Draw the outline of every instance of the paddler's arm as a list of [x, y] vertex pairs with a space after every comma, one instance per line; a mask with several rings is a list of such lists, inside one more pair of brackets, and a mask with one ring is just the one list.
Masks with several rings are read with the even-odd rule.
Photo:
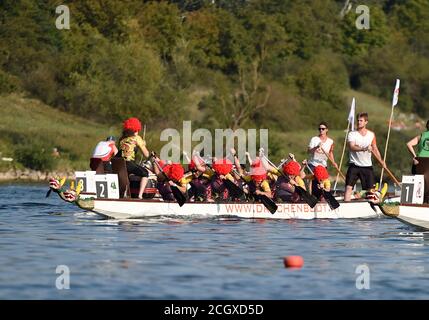
[[269, 172], [280, 177], [281, 175], [282, 177], [282, 172], [280, 171], [281, 170], [273, 167], [271, 170], [266, 170]]
[[356, 145], [354, 141], [350, 141], [349, 143], [348, 141], [348, 144], [350, 151], [360, 152], [363, 151], [368, 151], [368, 148], [364, 148], [357, 145]]
[[419, 135], [415, 137], [406, 143], [407, 147], [407, 148], [410, 153], [413, 157], [413, 161], [414, 165], [416, 165], [418, 164], [418, 160], [416, 160], [417, 155], [416, 154], [414, 148], [414, 146], [418, 145], [420, 141], [420, 135]]
[[187, 187], [186, 180], [182, 178], [178, 183], [176, 183], [171, 180], [169, 182], [170, 186], [175, 186], [184, 194], [185, 194], [187, 190], [186, 185]]
[[245, 152], [245, 154], [250, 165], [252, 165], [253, 162], [250, 156], [250, 153], [249, 152]]
[[420, 135], [419, 135], [415, 137], [406, 143], [407, 147], [407, 148], [411, 155], [412, 153], [414, 159], [416, 156], [415, 149], [414, 151], [414, 146], [418, 145], [420, 141]]
[[115, 143], [112, 144], [113, 153], [114, 151], [113, 156], [116, 156], [118, 152], [118, 148], [117, 148]]
[[202, 173], [204, 173], [207, 169], [206, 165], [205, 164], [201, 159], [198, 154], [194, 154], [192, 158], [192, 159], [195, 164], [196, 169]]
[[141, 137], [137, 135], [137, 145], [145, 157], [148, 158], [150, 154], [147, 148], [146, 147], [146, 143]]
[[230, 182], [234, 182], [234, 180], [231, 174], [227, 173], [229, 174], [223, 175], [219, 175], [219, 178], [222, 180], [226, 179], [232, 181]]
[[260, 195], [264, 195], [268, 197], [268, 198], [272, 198], [272, 194], [271, 189], [268, 182], [265, 179], [261, 184], [261, 186], [260, 186], [262, 190], [256, 190], [255, 194]]
[[160, 171], [157, 164], [155, 164], [155, 161], [159, 164], [160, 159], [153, 154], [155, 153], [152, 153], [151, 161], [153, 165], [152, 168], [153, 166], [154, 173], [158, 176], [160, 175]]
[[233, 156], [234, 159], [234, 163], [236, 167], [237, 171], [239, 175], [239, 176], [236, 174], [234, 174], [235, 178], [238, 180], [244, 173], [239, 160], [238, 156], [236, 155], [236, 151], [233, 147], [232, 149], [231, 147], [230, 152]]
[[329, 179], [325, 179], [322, 183], [322, 186], [325, 191], [330, 192], [331, 188], [331, 183]]
[[273, 173], [277, 175], [275, 172], [277, 171], [277, 168], [269, 164], [266, 158], [264, 157], [260, 157], [261, 159], [262, 164], [266, 171], [267, 170], [269, 172]]

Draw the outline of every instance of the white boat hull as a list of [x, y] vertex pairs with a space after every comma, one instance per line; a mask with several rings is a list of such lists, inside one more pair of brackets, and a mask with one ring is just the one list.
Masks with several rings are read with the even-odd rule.
[[383, 211], [387, 216], [393, 217], [406, 224], [423, 229], [429, 230], [429, 205], [403, 204], [398, 206], [392, 210], [387, 210], [390, 209], [382, 206]]
[[141, 218], [159, 216], [202, 216], [213, 217], [232, 216], [242, 218], [296, 219], [333, 219], [344, 218], [348, 219], [361, 218], [374, 218], [383, 216], [380, 209], [372, 206], [366, 201], [340, 202], [340, 207], [335, 210], [331, 210], [327, 203], [318, 203], [313, 209], [304, 203], [278, 203], [278, 208], [276, 213], [272, 214], [260, 203], [239, 203], [235, 202], [225, 203], [190, 202], [185, 204], [181, 207], [175, 202], [164, 202], [156, 200], [145, 200], [123, 199], [118, 200], [108, 199], [96, 199], [94, 200], [86, 200], [87, 203], [79, 201], [78, 205], [85, 209], [90, 210], [106, 218], [118, 219]]

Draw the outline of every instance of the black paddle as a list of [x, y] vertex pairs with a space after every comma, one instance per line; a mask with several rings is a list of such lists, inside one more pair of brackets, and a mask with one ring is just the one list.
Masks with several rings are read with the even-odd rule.
[[223, 179], [222, 179], [224, 183], [226, 188], [227, 188], [229, 192], [237, 196], [237, 197], [241, 197], [244, 193], [245, 192], [230, 180], [225, 178]]
[[331, 210], [333, 210], [337, 209], [340, 205], [338, 201], [335, 198], [330, 191], [322, 190], [323, 195], [329, 206], [330, 206]]
[[[240, 197], [244, 194], [244, 191], [235, 184], [230, 180], [226, 178], [225, 178], [220, 179], [224, 182], [226, 188], [227, 188], [229, 192]], [[201, 160], [213, 171], [215, 170], [206, 162], [200, 157]]]
[[[271, 213], [272, 214], [273, 214], [277, 211], [278, 207], [274, 201], [265, 195], [258, 195], [254, 193], [251, 193], [251, 195], [255, 200], [259, 200]], [[244, 180], [238, 172], [234, 171], [235, 174], [241, 178], [241, 179], [248, 187], [249, 192], [250, 192], [250, 188], [248, 183]], [[237, 186], [236, 187], [239, 189]]]
[[[178, 188], [177, 186], [170, 186], [170, 187], [172, 191], [173, 195], [180, 207], [183, 206], [186, 201], [186, 198], [183, 194]], [[166, 174], [155, 159], [154, 158], [154, 162], [160, 171], [168, 181], [172, 181]]]
[[277, 211], [278, 207], [273, 200], [268, 197], [265, 195], [257, 195], [253, 193], [252, 196], [261, 201], [266, 208], [273, 214]]
[[[298, 194], [303, 200], [305, 202], [313, 209], [316, 205], [318, 201], [318, 199], [312, 195], [310, 193], [300, 186], [295, 186], [295, 190]], [[278, 169], [278, 172], [289, 182], [291, 179], [284, 174], [281, 169]], [[275, 166], [264, 154], [263, 156], [274, 168]], [[292, 160], [296, 161], [293, 159], [292, 159]]]
[[[252, 195], [255, 200], [260, 200], [267, 209], [273, 214], [277, 211], [278, 206], [269, 198], [265, 195], [257, 195], [253, 193]], [[225, 183], [225, 187], [232, 193], [235, 194], [239, 197], [241, 197], [244, 193], [244, 191], [231, 181], [228, 179], [224, 178], [221, 180]], [[247, 182], [244, 180], [238, 172], [234, 171], [235, 174], [241, 178], [244, 183], [248, 186]], [[211, 166], [206, 162], [205, 162], [208, 167], [212, 170], [213, 170]]]
[[[337, 209], [340, 205], [338, 201], [335, 198], [330, 191], [326, 191], [323, 187], [321, 188], [323, 196], [327, 202], [332, 211], [333, 210]], [[313, 173], [313, 178], [315, 179], [314, 173], [306, 163], [306, 166], [308, 170], [309, 170], [312, 175]]]
[[[314, 208], [316, 205], [318, 201], [318, 200], [316, 197], [312, 195], [303, 188], [300, 186], [295, 186], [295, 190], [302, 199], [312, 208]], [[290, 178], [287, 177], [282, 173], [283, 176], [290, 181]]]

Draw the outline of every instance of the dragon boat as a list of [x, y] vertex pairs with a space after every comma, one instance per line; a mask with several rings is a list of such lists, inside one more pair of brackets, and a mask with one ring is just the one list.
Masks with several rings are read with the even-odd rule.
[[[377, 218], [383, 216], [382, 211], [373, 202], [361, 199], [349, 202], [339, 201], [340, 206], [333, 211], [326, 202], [319, 202], [313, 209], [306, 202], [288, 203], [277, 203], [277, 210], [273, 215], [261, 202], [234, 202], [230, 201], [214, 202], [186, 202], [182, 207], [176, 202], [164, 201], [156, 196], [154, 189], [148, 188], [152, 193], [149, 199], [121, 198], [117, 196], [111, 197], [104, 195], [100, 198], [100, 187], [94, 192], [82, 192], [83, 185], [79, 181], [75, 190], [63, 187], [64, 182], [57, 179], [50, 179], [50, 190], [56, 193], [65, 201], [76, 205], [84, 210], [93, 212], [104, 218], [113, 219], [131, 219], [164, 216], [178, 216], [226, 217], [233, 217], [251, 219], [302, 219], [306, 220], [313, 219], [336, 219]], [[109, 175], [96, 175], [107, 181], [105, 185], [112, 185], [117, 182], [117, 176], [108, 174]], [[112, 175], [116, 182], [108, 182]]]

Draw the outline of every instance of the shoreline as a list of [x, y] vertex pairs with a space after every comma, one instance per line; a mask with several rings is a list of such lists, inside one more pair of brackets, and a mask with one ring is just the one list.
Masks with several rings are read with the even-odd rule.
[[75, 179], [75, 171], [64, 171], [60, 170], [56, 171], [43, 171], [27, 169], [9, 169], [8, 171], [0, 172], [0, 182], [48, 182], [50, 177], [66, 177], [66, 180]]

